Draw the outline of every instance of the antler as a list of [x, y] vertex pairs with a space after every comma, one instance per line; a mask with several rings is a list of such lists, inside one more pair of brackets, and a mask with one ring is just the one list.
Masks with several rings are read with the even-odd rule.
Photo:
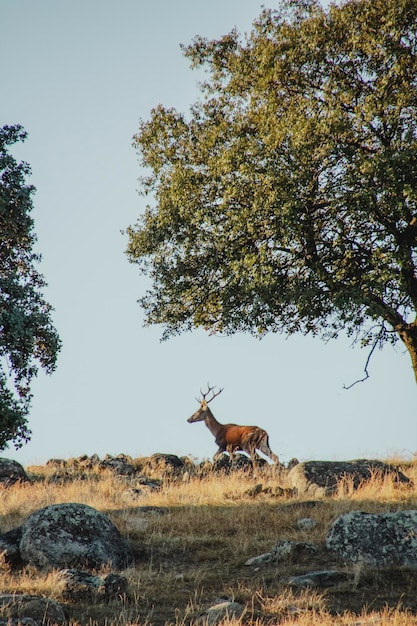
[[[202, 392], [200, 388], [200, 392], [204, 400], [209, 393], [215, 389], [215, 386], [211, 387], [210, 386], [208, 382], [208, 391], [205, 393]], [[210, 402], [223, 391], [223, 388], [220, 388], [218, 392], [213, 392], [213, 393], [212, 397], [208, 400], [205, 402], [209, 403]]]

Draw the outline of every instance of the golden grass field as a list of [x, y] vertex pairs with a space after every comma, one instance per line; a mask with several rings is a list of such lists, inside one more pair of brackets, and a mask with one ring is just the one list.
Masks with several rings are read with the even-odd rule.
[[[30, 513], [49, 504], [69, 502], [85, 503], [107, 514], [132, 545], [136, 558], [136, 567], [123, 572], [129, 582], [128, 596], [106, 603], [80, 603], [64, 601], [58, 575], [56, 571], [39, 571], [30, 566], [14, 572], [4, 564], [0, 573], [1, 592], [40, 594], [56, 600], [63, 606], [69, 624], [110, 626], [141, 625], [188, 625], [220, 598], [230, 598], [245, 605], [246, 610], [241, 619], [222, 622], [230, 626], [241, 624], [300, 626], [383, 624], [405, 626], [417, 623], [417, 571], [399, 568], [386, 571], [355, 565], [347, 566], [352, 575], [349, 583], [324, 591], [290, 589], [284, 580], [290, 576], [318, 570], [345, 567], [326, 552], [324, 542], [329, 525], [338, 516], [351, 510], [382, 512], [417, 508], [417, 462], [398, 462], [402, 471], [414, 481], [414, 487], [395, 486], [390, 479], [375, 477], [355, 491], [349, 481], [342, 481], [337, 494], [324, 498], [313, 508], [305, 500], [289, 495], [277, 495], [276, 486], [286, 487], [286, 472], [269, 466], [252, 474], [243, 472], [202, 478], [165, 479], [161, 490], [134, 497], [129, 490], [137, 486], [135, 477], [118, 477], [108, 472], [93, 471], [60, 478], [59, 470], [43, 466], [25, 468], [32, 482], [1, 489], [1, 533], [19, 526]], [[316, 554], [304, 556], [298, 562], [245, 566], [247, 559], [269, 551], [279, 539], [307, 541], [321, 546]], [[310, 531], [297, 529], [297, 519], [311, 516], [318, 524]], [[144, 506], [168, 507], [168, 514], [143, 513], [137, 508]], [[264, 489], [256, 495], [254, 487], [261, 484]]]

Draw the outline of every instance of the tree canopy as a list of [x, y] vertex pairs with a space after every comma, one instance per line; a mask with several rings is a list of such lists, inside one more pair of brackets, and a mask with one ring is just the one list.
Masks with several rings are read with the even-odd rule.
[[414, 0], [350, 0], [324, 8], [315, 0], [282, 1], [277, 10], [264, 10], [246, 36], [233, 31], [213, 42], [198, 36], [183, 51], [193, 67], [205, 67], [207, 78], [201, 85], [201, 98], [192, 106], [188, 115], [160, 105], [153, 109], [149, 120], [142, 121], [133, 141], [146, 172], [142, 179], [142, 191], [152, 199], [136, 225], [129, 227], [127, 255], [153, 282], [141, 301], [148, 322], [165, 325], [164, 337], [199, 326], [214, 332], [302, 332], [329, 338], [343, 331], [362, 344], [374, 347], [401, 340], [409, 351], [417, 378], [417, 4]]
[[51, 306], [42, 298], [42, 291], [46, 284], [42, 276], [36, 268], [41, 256], [32, 251], [36, 240], [33, 220], [31, 216], [33, 187], [25, 182], [31, 170], [26, 162], [18, 163], [9, 152], [9, 146], [26, 138], [26, 133], [20, 125], [5, 126], [0, 129], [0, 451], [12, 441], [17, 448], [29, 440], [30, 434], [27, 418], [31, 399], [30, 382], [37, 373], [39, 364], [48, 374], [54, 370], [60, 341], [51, 321]]

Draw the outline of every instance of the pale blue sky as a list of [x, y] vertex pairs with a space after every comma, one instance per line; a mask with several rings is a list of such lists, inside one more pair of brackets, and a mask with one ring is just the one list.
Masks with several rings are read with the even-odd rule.
[[189, 43], [196, 34], [215, 39], [236, 26], [241, 32], [249, 29], [264, 3], [253, 0], [152, 0], [2, 0], [0, 7], [0, 49], [3, 62], [0, 124], [22, 123], [30, 138], [13, 153], [30, 163], [33, 173], [30, 181], [37, 187], [34, 214], [39, 250], [43, 255], [41, 270], [47, 280], [46, 299], [55, 307], [54, 321], [64, 343], [56, 372], [51, 378], [40, 374], [33, 387], [34, 397], [30, 419], [33, 441], [17, 453], [12, 447], [4, 454], [25, 464], [44, 463], [48, 458], [97, 453], [144, 455], [159, 452], [209, 457], [217, 450], [212, 436], [202, 423], [190, 425], [185, 421], [197, 408], [195, 397], [207, 381], [225, 388], [211, 406], [218, 421], [260, 425], [269, 431], [271, 447], [285, 462], [295, 456], [301, 459], [346, 459], [364, 456], [383, 457], [397, 453], [409, 455], [417, 451], [417, 395], [409, 357], [400, 346], [375, 353], [370, 366], [371, 379], [347, 392], [343, 386], [362, 376], [367, 353], [343, 338], [328, 344], [301, 336], [289, 338], [271, 335], [260, 341], [240, 334], [230, 338], [211, 337], [197, 331], [160, 344], [161, 328], [142, 328], [142, 313], [137, 303], [146, 283], [125, 257], [126, 238], [119, 231], [134, 223], [147, 202], [136, 193], [140, 171], [131, 140], [140, 118], [147, 119], [151, 108], [159, 103], [186, 111], [198, 96], [197, 77], [180, 51], [179, 43]]

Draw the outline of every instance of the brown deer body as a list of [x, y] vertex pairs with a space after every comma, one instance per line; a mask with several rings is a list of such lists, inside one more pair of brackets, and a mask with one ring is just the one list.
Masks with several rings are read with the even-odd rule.
[[218, 450], [214, 456], [227, 452], [232, 456], [237, 451], [243, 451], [250, 455], [253, 463], [256, 459], [256, 450], [258, 450], [275, 462], [279, 464], [278, 456], [274, 454], [269, 446], [269, 438], [266, 431], [256, 426], [242, 426], [234, 424], [220, 424], [215, 418], [207, 404], [221, 393], [222, 389], [212, 395], [210, 399], [206, 401], [206, 397], [210, 391], [213, 391], [214, 387], [209, 387], [207, 393], [202, 393], [203, 399], [198, 401], [200, 402], [200, 407], [187, 421], [191, 423], [203, 421], [215, 438], [215, 442], [218, 446]]

